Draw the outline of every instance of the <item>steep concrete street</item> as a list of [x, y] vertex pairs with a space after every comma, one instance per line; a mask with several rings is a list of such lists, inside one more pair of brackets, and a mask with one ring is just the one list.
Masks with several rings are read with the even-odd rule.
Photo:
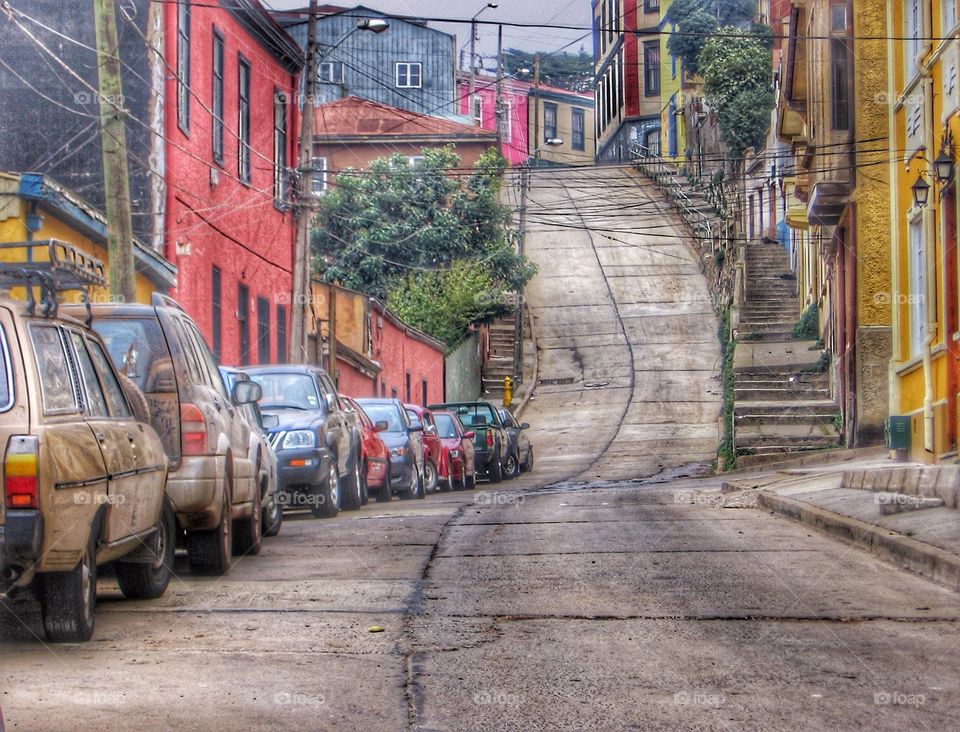
[[526, 253], [539, 266], [539, 274], [526, 291], [539, 353], [539, 384], [525, 417], [536, 429], [530, 434], [539, 448], [537, 483], [576, 476], [584, 480], [645, 477], [683, 464], [701, 472], [716, 455], [721, 398], [719, 377], [720, 350], [707, 286], [679, 228], [672, 225], [667, 206], [653, 187], [619, 168], [560, 171], [550, 169], [534, 171], [528, 200]]
[[639, 730], [950, 729], [960, 713], [960, 596], [784, 519], [750, 508], [718, 508], [720, 479], [704, 475], [715, 452], [719, 403], [715, 325], [697, 267], [673, 229], [655, 196], [623, 172], [607, 171], [537, 174], [530, 195], [528, 248], [542, 270], [528, 292], [540, 346], [540, 385], [524, 416], [537, 449], [537, 468], [516, 481], [414, 501], [374, 505], [327, 522], [293, 517], [257, 557], [240, 558], [226, 579], [193, 578], [182, 560], [168, 594], [156, 602], [124, 602], [109, 576], [101, 580], [96, 634], [88, 645], [49, 646], [41, 642], [38, 610], [28, 597], [0, 611], [0, 705], [9, 730], [166, 729], [391, 730]]

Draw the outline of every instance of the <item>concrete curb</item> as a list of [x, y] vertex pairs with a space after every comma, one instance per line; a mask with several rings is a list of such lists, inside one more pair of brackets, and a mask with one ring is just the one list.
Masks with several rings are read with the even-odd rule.
[[893, 531], [805, 503], [801, 501], [761, 490], [758, 494], [758, 505], [763, 508], [788, 517], [828, 535], [868, 551], [886, 561], [947, 586], [952, 590], [960, 592], [960, 556]]
[[528, 308], [529, 334], [533, 349], [533, 365], [530, 383], [530, 387], [514, 412], [514, 416], [519, 422], [533, 395], [536, 387], [539, 371], [537, 341], [534, 325], [534, 319]]
[[881, 457], [887, 453], [886, 448], [873, 446], [860, 448], [842, 448], [818, 450], [813, 450], [793, 457], [773, 458], [768, 463], [759, 463], [755, 465], [740, 467], [730, 471], [715, 473], [719, 477], [732, 477], [769, 472], [775, 472], [785, 468], [809, 466], [835, 465], [848, 461], [858, 460], [867, 457]]

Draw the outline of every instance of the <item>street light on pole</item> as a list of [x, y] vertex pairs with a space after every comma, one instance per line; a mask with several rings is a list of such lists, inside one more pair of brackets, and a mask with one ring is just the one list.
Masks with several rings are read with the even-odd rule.
[[[530, 156], [520, 165], [520, 192], [518, 254], [523, 257], [525, 250], [525, 243], [527, 219], [527, 191], [529, 184]], [[517, 289], [515, 324], [514, 374], [518, 383], [522, 382], [523, 348], [523, 285]], [[544, 142], [533, 151], [533, 155], [537, 155], [543, 146], [558, 146], [563, 144], [563, 140], [559, 138], [550, 138]]]
[[322, 57], [318, 59], [317, 46], [318, 0], [310, 0], [309, 11], [303, 110], [301, 125], [298, 171], [306, 182], [300, 186], [300, 200], [296, 203], [297, 223], [292, 277], [293, 281], [291, 311], [290, 361], [294, 363], [307, 363], [307, 311], [311, 278], [310, 255], [310, 235], [311, 215], [314, 207], [311, 199], [314, 171], [312, 166], [313, 150], [313, 127], [318, 65], [356, 31], [367, 31], [379, 34], [388, 29], [390, 24], [382, 18], [363, 18], [339, 40], [325, 50]]
[[489, 2], [471, 17], [471, 21], [470, 66], [470, 82], [469, 91], [471, 103], [475, 89], [476, 65], [476, 58], [475, 49], [477, 30], [476, 18], [487, 9], [496, 9], [499, 3]]

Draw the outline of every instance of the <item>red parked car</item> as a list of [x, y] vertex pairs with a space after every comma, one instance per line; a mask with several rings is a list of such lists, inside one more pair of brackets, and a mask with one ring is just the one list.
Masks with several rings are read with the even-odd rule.
[[426, 492], [436, 491], [438, 487], [438, 468], [441, 462], [442, 452], [441, 440], [438, 435], [431, 411], [421, 406], [410, 404], [403, 404], [414, 424], [420, 423], [423, 427], [422, 436], [425, 462], [424, 467], [424, 487]]
[[466, 431], [455, 413], [444, 411], [437, 411], [432, 413], [441, 443], [442, 453], [439, 469], [439, 479], [441, 487], [448, 490], [471, 489], [475, 488], [476, 482], [475, 454], [474, 439], [476, 434], [472, 431]]
[[340, 396], [346, 410], [355, 412], [360, 422], [362, 458], [365, 466], [367, 490], [375, 495], [377, 502], [389, 502], [391, 498], [390, 471], [390, 458], [388, 449], [378, 433], [386, 430], [388, 426], [386, 422], [373, 422], [356, 401], [349, 397]]

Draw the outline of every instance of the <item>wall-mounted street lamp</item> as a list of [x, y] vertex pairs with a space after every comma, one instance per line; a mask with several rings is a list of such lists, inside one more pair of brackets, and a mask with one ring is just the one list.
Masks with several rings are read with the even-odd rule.
[[934, 161], [934, 170], [938, 182], [942, 184], [946, 184], [952, 179], [954, 170], [954, 162], [950, 153], [945, 148]]
[[928, 204], [930, 191], [931, 186], [927, 183], [921, 175], [916, 181], [911, 188], [913, 195], [915, 206], [922, 208]]

